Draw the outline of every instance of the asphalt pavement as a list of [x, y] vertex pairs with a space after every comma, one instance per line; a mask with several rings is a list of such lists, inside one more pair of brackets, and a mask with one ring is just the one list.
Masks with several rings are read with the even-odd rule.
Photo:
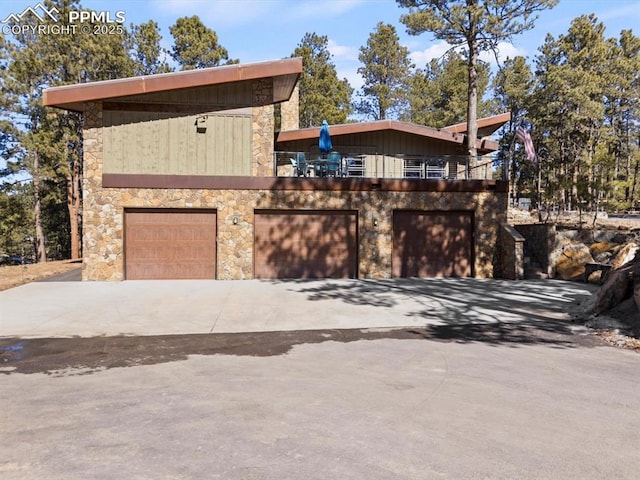
[[640, 390], [638, 353], [608, 346], [572, 320], [569, 312], [589, 297], [595, 287], [560, 281], [503, 282], [468, 279], [370, 281], [34, 283], [0, 293], [0, 421], [3, 447], [0, 451], [0, 477], [4, 480], [43, 478], [52, 479], [372, 479], [635, 479], [640, 468]]

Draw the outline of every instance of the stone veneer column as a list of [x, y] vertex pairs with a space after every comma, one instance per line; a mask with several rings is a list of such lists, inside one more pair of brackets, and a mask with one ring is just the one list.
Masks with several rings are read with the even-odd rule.
[[217, 278], [221, 280], [237, 280], [253, 278], [253, 241], [254, 207], [256, 200], [256, 191], [220, 191], [222, 198], [216, 202], [217, 210]]
[[274, 143], [275, 133], [274, 106], [268, 103], [273, 100], [273, 86], [271, 80], [254, 81], [253, 94], [253, 104], [258, 106], [254, 106], [252, 110], [252, 175], [262, 177], [275, 175], [273, 163], [274, 161]]
[[289, 100], [281, 103], [281, 131], [299, 130], [299, 86], [296, 85]]
[[84, 115], [83, 146], [84, 153], [83, 169], [83, 280], [122, 280], [123, 245], [122, 228], [122, 211], [117, 208], [109, 194], [102, 187], [103, 155], [103, 141], [102, 130], [103, 124], [102, 107], [101, 103], [88, 103]]

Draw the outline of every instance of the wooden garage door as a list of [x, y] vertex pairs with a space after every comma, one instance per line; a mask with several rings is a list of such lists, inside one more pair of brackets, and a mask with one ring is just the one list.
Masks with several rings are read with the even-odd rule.
[[473, 212], [466, 212], [395, 211], [393, 219], [393, 244], [392, 271], [393, 277], [467, 277], [473, 275]]
[[357, 213], [352, 211], [260, 211], [255, 214], [254, 273], [255, 278], [355, 278], [357, 274]]
[[126, 210], [125, 215], [125, 279], [214, 279], [216, 268], [216, 212], [208, 210], [161, 210], [142, 209], [138, 210]]

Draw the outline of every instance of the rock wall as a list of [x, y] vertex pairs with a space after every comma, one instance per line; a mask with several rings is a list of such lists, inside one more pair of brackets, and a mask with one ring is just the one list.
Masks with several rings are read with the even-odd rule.
[[524, 279], [524, 249], [525, 239], [513, 226], [503, 223], [499, 231], [498, 242], [494, 264], [494, 277], [512, 280]]

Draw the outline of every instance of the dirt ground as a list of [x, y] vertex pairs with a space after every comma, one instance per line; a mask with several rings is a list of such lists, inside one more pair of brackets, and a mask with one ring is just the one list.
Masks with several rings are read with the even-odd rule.
[[53, 261], [42, 263], [13, 266], [0, 266], [0, 291], [6, 290], [21, 285], [42, 279], [78, 268], [82, 265], [80, 260], [64, 260], [60, 261]]

